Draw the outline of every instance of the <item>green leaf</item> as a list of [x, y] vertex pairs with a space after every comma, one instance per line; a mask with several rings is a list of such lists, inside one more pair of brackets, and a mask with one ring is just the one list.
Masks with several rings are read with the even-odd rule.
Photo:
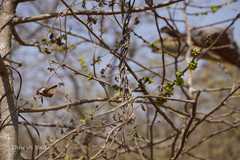
[[167, 99], [163, 97], [160, 97], [156, 99], [156, 103], [157, 105], [161, 105], [167, 102]]
[[182, 78], [183, 74], [183, 72], [179, 71], [176, 72], [176, 77], [175, 84], [179, 86], [182, 86], [184, 83], [184, 79]]
[[88, 76], [88, 80], [93, 80], [94, 79], [93, 75], [89, 73]]
[[150, 84], [154, 82], [152, 78], [148, 77], [144, 77], [143, 79], [143, 83]]
[[197, 63], [196, 61], [192, 60], [188, 65], [189, 70], [195, 70], [196, 69], [198, 64]]
[[216, 13], [221, 7], [222, 6], [216, 5], [212, 5], [210, 8], [212, 13]]
[[184, 83], [184, 79], [180, 77], [181, 78], [177, 78], [175, 81], [176, 85], [178, 86], [182, 86]]
[[65, 46], [61, 45], [63, 46], [58, 45], [54, 48], [55, 50], [56, 51], [61, 53], [64, 52], [66, 50]]
[[183, 76], [183, 72], [179, 71], [176, 72], [176, 77], [179, 78], [181, 78]]
[[68, 45], [68, 49], [71, 50], [75, 49], [76, 47], [77, 46], [73, 44], [69, 44], [71, 45]]
[[168, 82], [164, 87], [164, 93], [165, 91], [164, 95], [166, 96], [169, 96], [173, 94], [173, 93], [175, 82]]
[[201, 53], [201, 49], [197, 47], [193, 48], [191, 52], [192, 56], [197, 56]]
[[79, 120], [80, 124], [81, 124], [85, 125], [87, 121], [86, 119], [82, 118]]
[[157, 40], [155, 41], [149, 45], [149, 48], [153, 49], [152, 50], [152, 52], [159, 52], [160, 50], [161, 49], [156, 46], [159, 46], [159, 40]]
[[87, 73], [88, 72], [88, 68], [85, 58], [82, 56], [79, 57], [79, 62], [81, 66], [81, 68], [83, 71], [83, 72]]

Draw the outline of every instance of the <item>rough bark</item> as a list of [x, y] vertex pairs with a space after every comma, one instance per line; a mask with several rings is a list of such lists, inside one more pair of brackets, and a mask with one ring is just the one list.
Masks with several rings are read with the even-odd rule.
[[[1, 0], [0, 21], [0, 28], [1, 26], [0, 33], [0, 74], [1, 78], [0, 85], [0, 99], [1, 97], [0, 106], [1, 111], [0, 114], [1, 125], [0, 132], [0, 160], [14, 160], [19, 159], [18, 144], [18, 137], [17, 139], [18, 131], [18, 117], [15, 97], [14, 94], [11, 72], [6, 62], [4, 62], [4, 57], [11, 52], [11, 40], [12, 36], [11, 31], [11, 20], [15, 14], [16, 4], [16, 0]], [[12, 125], [5, 125], [10, 124]]]

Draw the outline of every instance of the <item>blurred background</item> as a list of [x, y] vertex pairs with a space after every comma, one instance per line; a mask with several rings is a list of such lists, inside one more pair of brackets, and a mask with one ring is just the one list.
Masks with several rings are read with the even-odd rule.
[[[160, 115], [149, 101], [143, 98], [128, 104], [133, 108], [127, 111], [118, 108], [121, 100], [121, 92], [117, 86], [121, 85], [121, 75], [118, 58], [111, 53], [120, 51], [123, 37], [123, 14], [96, 14], [102, 12], [110, 13], [120, 11], [124, 3], [128, 4], [128, 1], [100, 0], [65, 0], [83, 24], [72, 15], [64, 16], [71, 12], [60, 0], [35, 0], [18, 4], [16, 15], [17, 15], [13, 43], [13, 52], [11, 57], [19, 74], [14, 74], [15, 94], [19, 93], [18, 104], [20, 108], [30, 108], [34, 111], [20, 114], [25, 118], [19, 119], [24, 124], [31, 123], [31, 134], [39, 151], [34, 153], [36, 155], [56, 140], [60, 138], [79, 125], [83, 125], [79, 132], [71, 135], [50, 149], [41, 159], [154, 159], [169, 159], [173, 157], [186, 160], [198, 159], [205, 160], [222, 160], [227, 159], [237, 160], [240, 152], [239, 145], [240, 139], [239, 120], [239, 92], [235, 92], [231, 97], [227, 99], [219, 110], [210, 116], [200, 125], [184, 140], [182, 139], [184, 130], [191, 118], [192, 104], [184, 102], [168, 100], [164, 103], [157, 103], [158, 107], [168, 116], [180, 134]], [[163, 92], [161, 88], [176, 79], [176, 72], [184, 70], [188, 65], [184, 55], [175, 58], [166, 54], [163, 61], [162, 51], [155, 52], [151, 46], [159, 37], [158, 28], [171, 25], [181, 33], [186, 34], [186, 22], [190, 28], [202, 28], [207, 30], [214, 27], [226, 28], [234, 21], [230, 28], [232, 40], [240, 47], [240, 20], [233, 20], [239, 14], [240, 0], [193, 0], [176, 2], [166, 6], [153, 9], [142, 9], [150, 6], [151, 1], [143, 0], [131, 0], [134, 9], [139, 11], [131, 13], [131, 18], [129, 23], [130, 33], [130, 39], [126, 63], [143, 82], [148, 94], [158, 96]], [[184, 100], [190, 100], [189, 93], [189, 76], [192, 76], [192, 96], [196, 97], [198, 91], [202, 92], [197, 102], [196, 118], [192, 126], [218, 105], [238, 85], [239, 77], [239, 67], [220, 61], [212, 61], [200, 58], [196, 69], [183, 75], [184, 85], [174, 86], [174, 90], [169, 97]], [[22, 127], [21, 135], [22, 145], [26, 147], [22, 149], [23, 158], [31, 157], [32, 149], [31, 135], [27, 134], [26, 128]], [[140, 87], [132, 74], [127, 71], [128, 85], [130, 92], [130, 97], [144, 96], [143, 91], [137, 91]], [[122, 125], [121, 117], [128, 116], [128, 112], [133, 112], [135, 117], [129, 123]], [[63, 108], [50, 111], [34, 112], [35, 109], [53, 108], [63, 106]], [[152, 0], [153, 6], [172, 2], [163, 0]], [[54, 94], [51, 96], [44, 95], [41, 91], [55, 85], [52, 90], [46, 90]], [[49, 18], [29, 21], [25, 17], [32, 18], [44, 15]], [[182, 140], [185, 144], [180, 156], [176, 156], [181, 147]], [[92, 100], [94, 101], [81, 104], [82, 100]], [[120, 123], [121, 127], [115, 128]], [[162, 33], [163, 38], [167, 35]]]

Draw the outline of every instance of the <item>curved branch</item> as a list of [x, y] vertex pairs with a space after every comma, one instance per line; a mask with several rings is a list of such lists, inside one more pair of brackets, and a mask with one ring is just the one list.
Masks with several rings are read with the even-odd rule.
[[[123, 14], [123, 11], [114, 11], [116, 12], [108, 11], [102, 11], [86, 10], [82, 10], [80, 11], [74, 11], [74, 15], [72, 12], [65, 12], [67, 13], [60, 12], [48, 13], [35, 16], [27, 17], [18, 17], [13, 19], [13, 23], [16, 24], [20, 24], [25, 23], [32, 22], [49, 19], [61, 16], [70, 16], [77, 15], [98, 16], [107, 16], [112, 15]], [[182, 1], [184, 0], [174, 0], [176, 1], [171, 1], [167, 3], [162, 3], [154, 6], [148, 7], [136, 8], [131, 10], [131, 13], [136, 13], [145, 12], [149, 10], [162, 8]]]

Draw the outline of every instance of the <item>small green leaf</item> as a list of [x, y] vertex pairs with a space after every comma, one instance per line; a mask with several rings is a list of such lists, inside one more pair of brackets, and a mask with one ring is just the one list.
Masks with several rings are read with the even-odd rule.
[[191, 52], [192, 56], [197, 56], [201, 53], [201, 49], [197, 47], [193, 48]]
[[221, 7], [222, 6], [216, 5], [212, 5], [210, 8], [212, 13], [216, 13]]
[[176, 72], [176, 77], [179, 78], [183, 76], [183, 72], [179, 71]]
[[184, 83], [184, 79], [181, 77], [180, 77], [176, 79], [175, 82], [177, 86], [182, 86]]
[[93, 80], [94, 79], [93, 75], [89, 73], [88, 76], [88, 80]]
[[159, 52], [160, 48], [158, 46], [160, 45], [160, 41], [158, 40], [155, 41], [150, 44], [149, 45], [148, 47], [152, 49], [153, 52]]
[[157, 105], [161, 105], [167, 102], [167, 99], [163, 97], [160, 97], [156, 99], [156, 103]]
[[71, 50], [75, 49], [76, 47], [77, 46], [73, 44], [69, 44], [71, 45], [68, 45], [68, 49]]
[[79, 62], [81, 66], [81, 68], [83, 71], [83, 72], [87, 73], [88, 71], [88, 67], [84, 57], [82, 56], [79, 57]]
[[154, 82], [152, 78], [148, 77], [144, 77], [143, 79], [143, 83], [150, 84]]
[[167, 96], [171, 96], [173, 93], [175, 82], [168, 82], [164, 87], [164, 93], [165, 91], [164, 95]]
[[197, 63], [196, 61], [192, 60], [188, 65], [189, 70], [195, 70], [196, 69], [198, 64]]
[[82, 118], [79, 120], [80, 124], [81, 124], [85, 125], [87, 121], [85, 120], [87, 119]]
[[179, 86], [182, 86], [184, 83], [184, 79], [182, 78], [183, 74], [183, 72], [179, 71], [176, 72], [176, 77], [175, 84]]
[[54, 48], [55, 50], [56, 51], [61, 53], [64, 52], [66, 50], [65, 46], [61, 45], [63, 46], [58, 45]]

